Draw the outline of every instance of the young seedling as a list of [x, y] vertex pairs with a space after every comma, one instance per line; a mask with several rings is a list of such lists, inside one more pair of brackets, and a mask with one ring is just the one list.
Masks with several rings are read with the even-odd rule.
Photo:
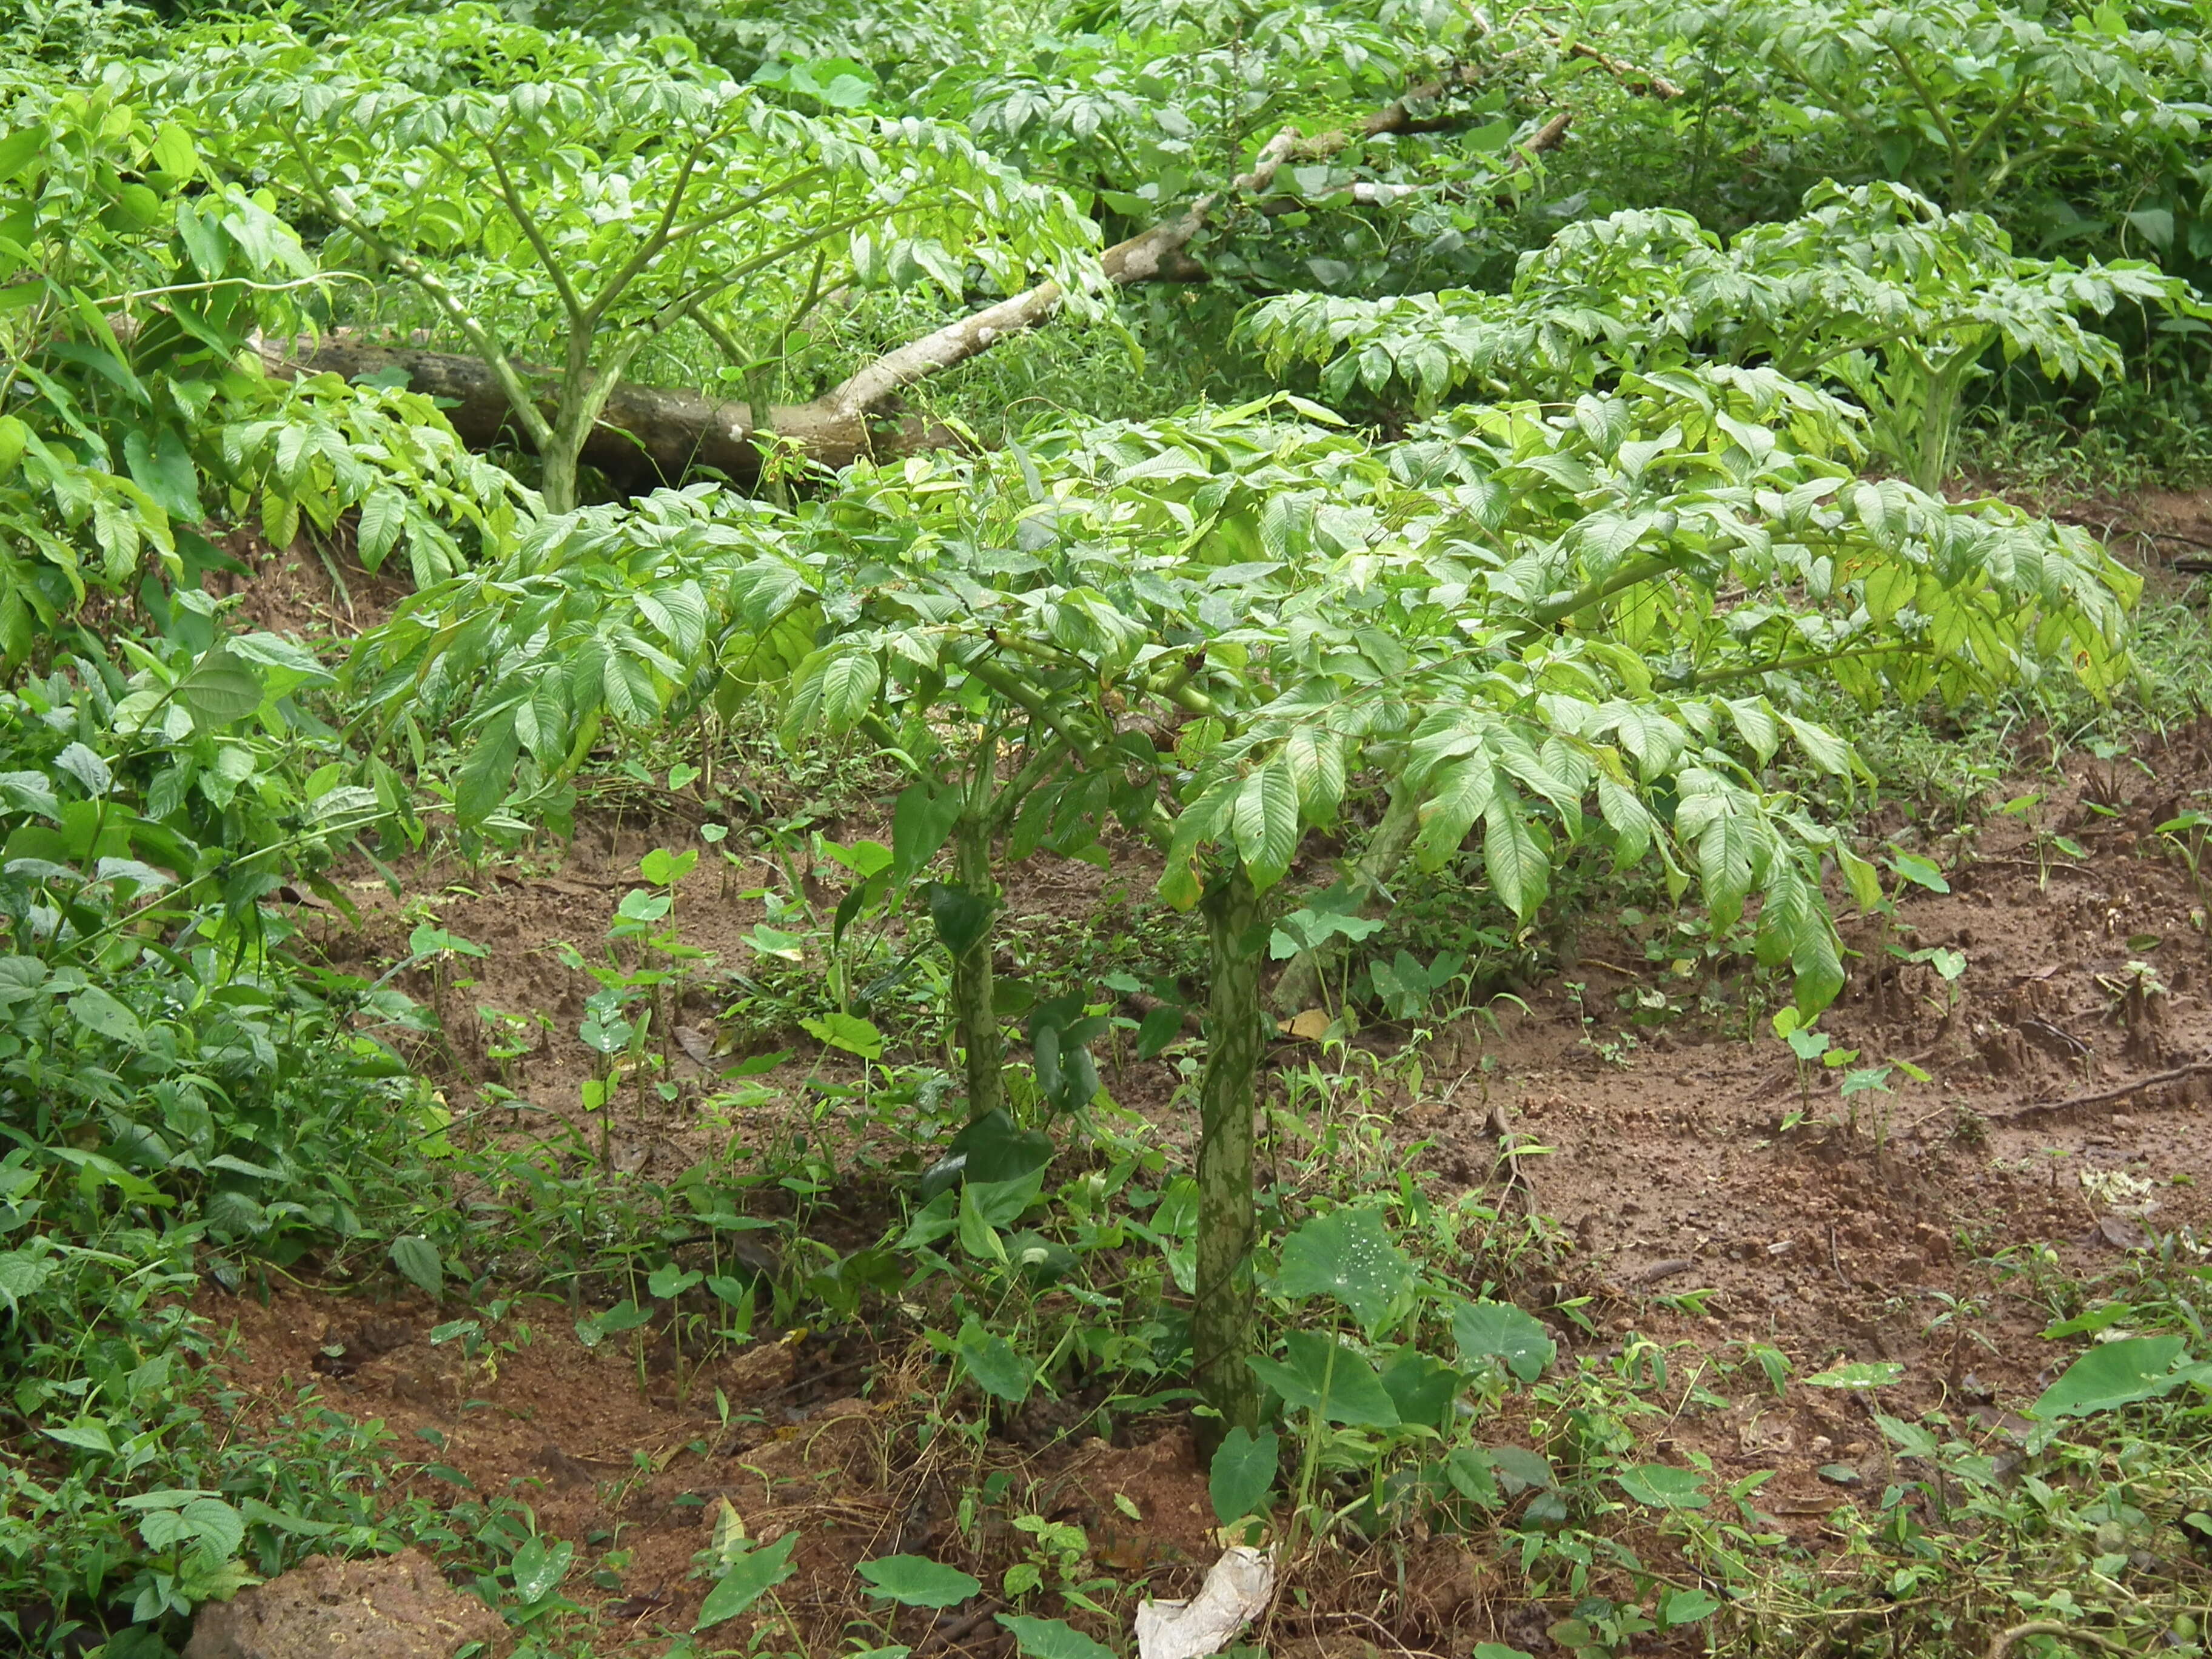
[[511, 1014], [491, 1006], [479, 1005], [477, 1013], [489, 1029], [485, 1049], [486, 1056], [497, 1069], [501, 1085], [511, 1091], [514, 1086], [514, 1062], [536, 1052], [542, 1039], [552, 1030], [550, 1018], [540, 1011], [524, 1015]]
[[1964, 996], [1960, 983], [1969, 963], [1966, 953], [1950, 947], [1937, 946], [1910, 950], [1893, 944], [1888, 947], [1890, 954], [1904, 963], [1929, 967], [1941, 991], [1929, 993], [1924, 999], [1940, 1018], [1946, 1030], [1954, 1021]]
[[2191, 808], [2157, 826], [2155, 832], [2184, 863], [2197, 900], [2189, 919], [2201, 935], [2212, 935], [2212, 860], [2207, 860], [2208, 839], [2212, 839], [2212, 816]]

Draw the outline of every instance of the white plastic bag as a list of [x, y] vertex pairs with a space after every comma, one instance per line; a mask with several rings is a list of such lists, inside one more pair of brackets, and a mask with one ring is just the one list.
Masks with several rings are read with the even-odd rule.
[[1239, 1546], [1229, 1548], [1209, 1571], [1198, 1595], [1188, 1601], [1144, 1601], [1134, 1619], [1140, 1659], [1198, 1659], [1228, 1650], [1242, 1629], [1267, 1608], [1274, 1589], [1274, 1549], [1259, 1550]]

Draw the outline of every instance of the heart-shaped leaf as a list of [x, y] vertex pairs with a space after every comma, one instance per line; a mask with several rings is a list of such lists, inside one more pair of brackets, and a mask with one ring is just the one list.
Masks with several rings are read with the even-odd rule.
[[706, 1596], [694, 1631], [703, 1631], [742, 1613], [769, 1589], [791, 1577], [795, 1569], [789, 1561], [799, 1535], [793, 1531], [767, 1547], [750, 1549], [740, 1554]]
[[1210, 1468], [1209, 1492], [1218, 1519], [1226, 1526], [1261, 1510], [1279, 1472], [1280, 1439], [1273, 1430], [1263, 1429], [1256, 1437], [1242, 1426], [1231, 1428], [1215, 1453]]
[[1553, 1362], [1557, 1346], [1541, 1322], [1512, 1304], [1482, 1301], [1461, 1303], [1452, 1314], [1453, 1332], [1463, 1360], [1493, 1359], [1502, 1362], [1511, 1375], [1523, 1382], [1533, 1382]]
[[1344, 1304], [1371, 1336], [1389, 1315], [1396, 1301], [1412, 1288], [1415, 1274], [1411, 1261], [1389, 1237], [1380, 1213], [1368, 1207], [1345, 1207], [1308, 1220], [1284, 1242], [1276, 1289], [1292, 1297], [1326, 1294]]

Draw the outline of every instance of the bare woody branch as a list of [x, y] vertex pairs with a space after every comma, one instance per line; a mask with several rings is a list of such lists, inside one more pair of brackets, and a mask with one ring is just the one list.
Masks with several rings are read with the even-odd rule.
[[[842, 419], [855, 418], [879, 407], [907, 386], [975, 356], [1005, 337], [1040, 325], [1057, 312], [1065, 296], [1058, 283], [1047, 282], [910, 343], [869, 363], [817, 402]], [[1417, 89], [1367, 118], [1355, 134], [1341, 129], [1310, 138], [1286, 126], [1261, 149], [1250, 170], [1232, 181], [1235, 197], [1257, 199], [1265, 210], [1281, 169], [1292, 161], [1326, 159], [1362, 139], [1413, 129], [1420, 119], [1412, 110], [1443, 94], [1448, 87], [1442, 82]], [[1162, 280], [1188, 280], [1192, 267], [1185, 249], [1206, 227], [1230, 192], [1215, 191], [1200, 198], [1182, 214], [1108, 249], [1100, 262], [1109, 282], [1121, 285]], [[1564, 141], [1572, 118], [1564, 112], [1552, 117], [1519, 149], [1511, 173]], [[1354, 200], [1379, 205], [1399, 198], [1400, 187], [1371, 184], [1351, 187]]]

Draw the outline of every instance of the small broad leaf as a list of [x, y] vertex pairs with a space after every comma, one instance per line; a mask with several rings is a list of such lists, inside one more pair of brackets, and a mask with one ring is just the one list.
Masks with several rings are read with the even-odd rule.
[[745, 1612], [765, 1592], [790, 1577], [795, 1570], [789, 1560], [799, 1538], [796, 1532], [790, 1532], [772, 1545], [742, 1553], [705, 1597], [695, 1631], [703, 1631]]
[[920, 1556], [899, 1555], [863, 1562], [855, 1568], [860, 1577], [872, 1587], [870, 1594], [908, 1606], [942, 1608], [954, 1606], [979, 1592], [981, 1582], [964, 1571]]
[[1445, 1473], [1453, 1489], [1468, 1500], [1486, 1508], [1496, 1508], [1502, 1500], [1496, 1476], [1496, 1467], [1490, 1455], [1479, 1448], [1462, 1446], [1455, 1448], [1445, 1461]]
[[1663, 1465], [1648, 1464], [1625, 1469], [1615, 1478], [1632, 1500], [1650, 1506], [1668, 1509], [1701, 1509], [1708, 1506], [1711, 1501], [1697, 1471]]
[[[1052, 1158], [1052, 1143], [1041, 1130], [1019, 1131], [1003, 1107], [971, 1120], [947, 1146], [948, 1156], [962, 1160], [957, 1170], [949, 1173], [969, 1182], [1001, 1183], [1042, 1171]], [[1024, 1208], [1035, 1197], [1034, 1190], [1019, 1208]], [[1006, 1220], [1020, 1213], [1018, 1207]]]
[[1279, 1437], [1272, 1429], [1263, 1429], [1256, 1437], [1242, 1426], [1231, 1428], [1212, 1456], [1208, 1488], [1217, 1517], [1224, 1527], [1261, 1510], [1278, 1474], [1280, 1444]]
[[802, 1018], [800, 1026], [827, 1045], [871, 1060], [879, 1058], [884, 1050], [884, 1040], [879, 1030], [872, 1022], [851, 1014], [833, 1011], [819, 1018]]
[[983, 1214], [977, 1202], [977, 1188], [970, 1183], [961, 1188], [956, 1230], [963, 1249], [979, 1261], [1005, 1262], [1007, 1259], [1005, 1247], [994, 1224]]
[[963, 804], [958, 790], [947, 788], [933, 794], [928, 784], [916, 783], [902, 793], [895, 802], [892, 827], [892, 847], [895, 869], [902, 879], [918, 874], [941, 848], [957, 821]]
[[704, 1274], [698, 1270], [684, 1270], [672, 1261], [654, 1270], [647, 1277], [648, 1291], [657, 1298], [672, 1299], [703, 1281]]
[[1905, 1367], [1901, 1362], [1885, 1361], [1881, 1362], [1859, 1362], [1839, 1364], [1802, 1380], [1808, 1385], [1823, 1388], [1856, 1389], [1881, 1388], [1893, 1385], [1902, 1378]]
[[595, 1330], [602, 1335], [623, 1334], [648, 1323], [651, 1312], [633, 1299], [626, 1298], [621, 1302], [595, 1316], [591, 1322]]
[[88, 1419], [72, 1426], [44, 1429], [46, 1436], [62, 1443], [79, 1449], [112, 1455], [116, 1449], [106, 1425], [97, 1419]]
[[33, 1295], [44, 1286], [53, 1271], [53, 1263], [45, 1256], [24, 1250], [0, 1253], [0, 1310], [13, 1315], [23, 1299]]
[[2125, 222], [2155, 248], [2163, 252], [2170, 246], [2174, 238], [2175, 219], [2172, 211], [2163, 208], [2148, 208], [2130, 211], [2124, 215]]
[[1140, 1022], [1136, 1037], [1136, 1054], [1140, 1060], [1156, 1058], [1182, 1034], [1184, 1010], [1175, 1005], [1164, 1003], [1150, 1010]]
[[1557, 1486], [1557, 1474], [1545, 1455], [1527, 1448], [1508, 1444], [1487, 1448], [1486, 1454], [1496, 1474], [1502, 1479], [1510, 1495], [1528, 1489], [1549, 1490]]
[[1719, 1600], [1703, 1589], [1680, 1589], [1667, 1591], [1661, 1601], [1661, 1623], [1669, 1627], [1697, 1622], [1717, 1612], [1722, 1605]]
[[1939, 895], [1948, 895], [1951, 889], [1939, 865], [1922, 856], [1900, 850], [1893, 850], [1889, 861], [1893, 871], [1906, 880]]
[[112, 774], [106, 762], [83, 744], [73, 742], [65, 747], [55, 759], [55, 764], [77, 781], [94, 798], [106, 795], [112, 786]]
[[1002, 1338], [985, 1332], [977, 1320], [970, 1315], [956, 1339], [955, 1352], [969, 1375], [986, 1392], [1015, 1405], [1026, 1398], [1033, 1385], [1034, 1375], [1030, 1364]]
[[434, 1298], [439, 1295], [442, 1283], [442, 1266], [437, 1249], [421, 1235], [407, 1235], [393, 1238], [388, 1250], [392, 1266], [407, 1279]]
[[195, 1539], [207, 1547], [217, 1559], [227, 1559], [236, 1553], [244, 1538], [245, 1519], [231, 1504], [210, 1494], [188, 1500], [177, 1512]]
[[2095, 1334], [2130, 1319], [2137, 1311], [2136, 1305], [2124, 1301], [2112, 1301], [2105, 1303], [2071, 1318], [2054, 1322], [2043, 1329], [2039, 1334], [2048, 1340], [2070, 1336]]
[[1523, 1382], [1533, 1382], [1551, 1363], [1556, 1353], [1556, 1345], [1541, 1322], [1512, 1304], [1483, 1301], [1461, 1303], [1452, 1316], [1453, 1330], [1462, 1359], [1493, 1358], [1501, 1361], [1514, 1376]]
[[1902, 1456], [1934, 1460], [1940, 1453], [1940, 1443], [1932, 1430], [1917, 1424], [1910, 1423], [1877, 1411], [1873, 1415], [1887, 1438], [1896, 1447]]
[[696, 848], [678, 853], [665, 848], [654, 848], [646, 854], [640, 861], [640, 873], [647, 881], [659, 886], [673, 886], [681, 882], [696, 867], [699, 855]]
[[1344, 1304], [1371, 1336], [1389, 1315], [1396, 1300], [1412, 1289], [1414, 1275], [1412, 1261], [1390, 1238], [1379, 1212], [1370, 1207], [1346, 1207], [1308, 1220], [1283, 1243], [1278, 1291], [1291, 1297], [1328, 1294]]
[[1112, 1650], [1061, 1620], [1000, 1613], [996, 1621], [1014, 1635], [1020, 1651], [1030, 1659], [1115, 1659]]
[[176, 684], [173, 696], [201, 727], [226, 726], [251, 715], [259, 708], [263, 695], [261, 680], [252, 669], [220, 644], [208, 651]]
[[552, 1592], [565, 1577], [574, 1557], [574, 1545], [565, 1540], [554, 1540], [550, 1546], [544, 1538], [534, 1535], [517, 1550], [512, 1563], [516, 1598], [525, 1605], [537, 1602]]
[[980, 1221], [994, 1228], [1010, 1228], [1040, 1196], [1045, 1171], [1043, 1164], [1038, 1164], [1024, 1173], [997, 1180], [981, 1180], [981, 1171], [972, 1153], [963, 1192], [963, 1202], [972, 1205]]
[[135, 1013], [115, 997], [97, 987], [88, 987], [76, 994], [70, 1001], [70, 1012], [80, 1024], [100, 1035], [135, 1047], [144, 1042], [144, 1030]]

